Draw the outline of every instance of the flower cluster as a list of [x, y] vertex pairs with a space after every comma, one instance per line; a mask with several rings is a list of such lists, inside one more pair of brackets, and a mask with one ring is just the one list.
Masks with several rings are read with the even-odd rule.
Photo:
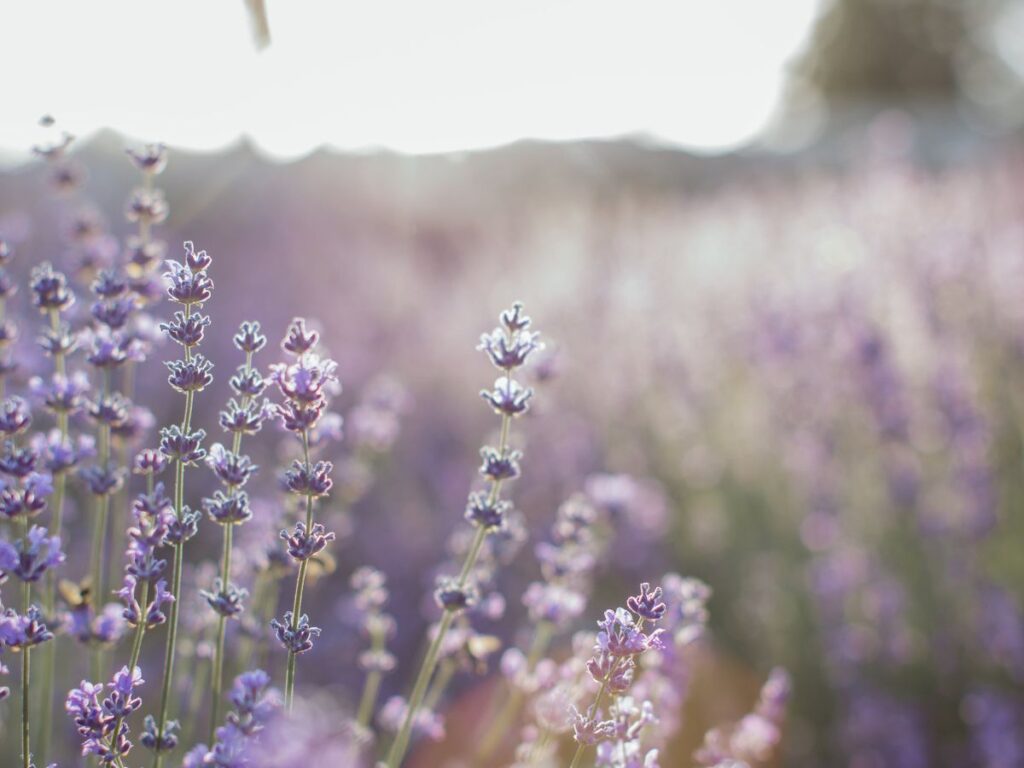
[[290, 708], [293, 702], [295, 655], [311, 650], [313, 638], [319, 635], [320, 629], [309, 625], [308, 616], [300, 611], [309, 561], [319, 554], [336, 535], [314, 520], [314, 501], [327, 495], [333, 484], [330, 475], [332, 463], [324, 461], [313, 462], [311, 455], [311, 437], [326, 412], [328, 394], [339, 389], [333, 360], [319, 357], [315, 352], [320, 334], [307, 328], [304, 318], [297, 318], [292, 321], [281, 345], [283, 350], [292, 357], [291, 361], [271, 366], [271, 378], [283, 400], [276, 405], [276, 412], [284, 428], [301, 440], [302, 455], [285, 474], [283, 481], [285, 487], [299, 503], [303, 519], [296, 522], [292, 532], [281, 530], [281, 537], [286, 543], [287, 554], [298, 564], [293, 609], [285, 614], [283, 621], [275, 618], [272, 623], [276, 636], [289, 655], [285, 689], [285, 704]]
[[66, 712], [73, 721], [81, 740], [81, 752], [83, 756], [95, 756], [102, 765], [122, 764], [133, 745], [129, 738], [130, 731], [126, 718], [142, 706], [142, 701], [136, 694], [136, 688], [143, 684], [141, 668], [122, 667], [106, 686], [85, 681], [68, 693], [65, 703]]

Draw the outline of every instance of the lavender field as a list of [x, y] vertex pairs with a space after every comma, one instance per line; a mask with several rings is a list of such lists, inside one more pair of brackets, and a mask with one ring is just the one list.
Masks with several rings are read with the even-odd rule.
[[66, 144], [57, 125], [31, 162], [0, 174], [2, 361], [0, 539], [0, 765], [235, 766], [541, 767], [1024, 766], [1024, 203], [1020, 147], [1004, 142], [929, 164], [867, 133], [841, 164], [740, 156], [707, 159], [629, 142], [526, 143], [488, 152], [426, 157], [320, 154], [278, 165], [246, 146], [209, 156], [133, 142], [111, 133]]

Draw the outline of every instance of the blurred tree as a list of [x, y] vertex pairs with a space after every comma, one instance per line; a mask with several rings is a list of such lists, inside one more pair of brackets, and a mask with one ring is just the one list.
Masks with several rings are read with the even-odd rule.
[[878, 108], [926, 103], [933, 105], [967, 103], [984, 114], [997, 117], [1002, 124], [1019, 125], [1024, 121], [1024, 50], [1024, 4], [1019, 0], [822, 0], [825, 4], [814, 28], [808, 48], [795, 65], [795, 80], [810, 87], [834, 114], [837, 107]]

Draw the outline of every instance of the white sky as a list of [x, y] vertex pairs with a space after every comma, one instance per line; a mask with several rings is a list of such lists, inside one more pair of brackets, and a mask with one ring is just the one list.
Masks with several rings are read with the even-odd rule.
[[643, 133], [693, 149], [721, 150], [751, 139], [770, 118], [783, 84], [785, 65], [802, 46], [817, 9], [817, 0], [364, 0], [267, 0], [272, 46], [257, 52], [242, 0], [0, 0], [2, 94], [0, 98], [0, 150], [20, 150], [39, 139], [38, 118], [47, 112], [78, 136], [108, 125], [135, 138], [200, 149], [217, 149], [245, 134], [270, 155], [294, 158], [324, 143], [347, 150], [383, 146], [407, 152], [434, 152], [491, 146], [523, 138], [565, 139]]

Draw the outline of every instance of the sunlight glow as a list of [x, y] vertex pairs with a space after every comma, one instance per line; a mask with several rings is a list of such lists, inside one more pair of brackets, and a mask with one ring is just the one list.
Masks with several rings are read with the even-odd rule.
[[216, 149], [246, 134], [264, 151], [278, 157], [298, 157], [323, 144], [348, 150], [381, 147], [417, 153], [481, 148], [525, 138], [564, 139], [641, 134], [686, 147], [713, 151], [733, 147], [754, 137], [769, 119], [783, 85], [786, 64], [803, 44], [816, 10], [817, 0], [714, 0], [636, 0], [628, 3], [593, 0], [460, 0], [347, 2], [267, 1], [272, 45], [257, 51], [243, 0], [110, 0], [101, 3], [37, 0], [8, 4], [0, 17], [6, 32], [0, 55], [5, 81], [0, 148], [18, 152], [36, 140], [36, 119], [50, 112], [68, 129], [83, 135], [107, 125], [132, 136], [198, 149]]

